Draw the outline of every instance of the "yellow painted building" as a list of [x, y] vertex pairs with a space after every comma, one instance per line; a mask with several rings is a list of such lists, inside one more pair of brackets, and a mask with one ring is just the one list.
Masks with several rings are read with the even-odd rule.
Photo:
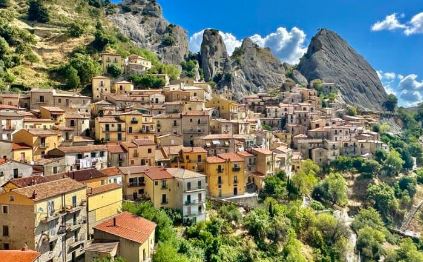
[[23, 143], [13, 143], [12, 146], [11, 151], [12, 149], [12, 159], [16, 161], [25, 162], [29, 162], [33, 160], [33, 155], [32, 148], [29, 146]]
[[121, 81], [114, 83], [114, 84], [112, 88], [112, 93], [121, 94], [128, 94], [134, 90], [134, 87], [132, 83], [127, 81]]
[[13, 134], [12, 142], [18, 144], [22, 143], [27, 145], [32, 148], [32, 160], [38, 160], [42, 158], [47, 152], [59, 146], [59, 135], [56, 131], [52, 130], [44, 129], [22, 129]]
[[107, 77], [103, 76], [97, 76], [92, 78], [92, 88], [93, 100], [96, 101], [102, 100], [104, 97], [104, 95], [112, 93], [111, 92], [111, 79]]
[[111, 142], [126, 141], [126, 126], [125, 122], [116, 117], [97, 117], [95, 120], [95, 139], [99, 141], [107, 142]]
[[184, 147], [180, 150], [179, 155], [179, 157], [173, 160], [171, 164], [171, 167], [176, 168], [180, 168], [194, 171], [199, 172], [203, 172], [205, 167], [205, 164], [207, 156], [207, 151], [201, 147]]
[[223, 153], [216, 156], [208, 157], [207, 156], [205, 168], [205, 173], [207, 177], [208, 188], [208, 192], [211, 197], [230, 197], [238, 195], [243, 195], [245, 192], [246, 179], [245, 166], [245, 162], [243, 158], [235, 153]]
[[124, 142], [121, 144], [125, 149], [128, 153], [127, 156], [129, 165], [142, 165], [155, 166], [155, 153], [156, 145], [153, 140], [143, 139], [136, 139], [131, 142]]
[[102, 66], [104, 72], [107, 72], [107, 68], [112, 65], [115, 65], [122, 70], [123, 70], [124, 62], [124, 60], [120, 55], [111, 53], [102, 53], [100, 54], [101, 58]]
[[50, 119], [54, 121], [56, 125], [57, 124], [60, 124], [63, 120], [63, 116], [65, 112], [64, 110], [58, 107], [53, 107], [41, 106], [39, 110], [40, 110], [40, 113], [41, 119]]
[[[78, 248], [86, 242], [86, 186], [69, 178], [64, 178], [52, 181], [14, 189], [0, 194], [0, 204], [2, 208], [0, 215], [0, 225], [3, 229], [3, 233], [0, 237], [0, 241], [1, 249], [20, 249], [24, 246], [37, 251], [41, 252], [40, 261], [49, 261], [55, 258], [61, 260], [73, 256], [76, 258], [83, 256], [83, 249]], [[62, 252], [66, 249], [66, 253]]]
[[124, 212], [111, 218], [98, 225], [94, 229], [94, 239], [98, 242], [106, 243], [115, 242], [119, 243], [118, 253], [117, 255], [129, 262], [138, 262], [151, 261], [153, 254], [155, 242], [155, 232], [156, 224], [146, 219], [132, 214], [128, 212]]
[[122, 187], [117, 184], [112, 183], [107, 185], [101, 186], [94, 188], [87, 188], [88, 207], [87, 205], [88, 213], [88, 233], [90, 237], [93, 233], [93, 227], [106, 219], [116, 215], [121, 211], [122, 207]]
[[52, 129], [55, 123], [54, 121], [48, 118], [49, 119], [31, 118], [24, 118], [24, 128], [27, 129]]
[[134, 139], [143, 139], [154, 140], [155, 136], [155, 125], [152, 116], [146, 115], [140, 112], [135, 110], [130, 112], [123, 113], [119, 115], [119, 119], [125, 122], [126, 128], [126, 141], [131, 141]]
[[145, 192], [146, 196], [150, 199], [153, 204], [155, 208], [160, 208], [165, 207], [170, 208], [174, 208], [176, 204], [175, 193], [174, 185], [175, 181], [173, 176], [164, 168], [160, 167], [152, 167], [145, 170]]
[[235, 102], [231, 100], [225, 98], [221, 96], [213, 96], [212, 99], [206, 102], [206, 107], [209, 108], [214, 108], [218, 111], [219, 117], [229, 120], [233, 119], [233, 116], [238, 113], [239, 105]]

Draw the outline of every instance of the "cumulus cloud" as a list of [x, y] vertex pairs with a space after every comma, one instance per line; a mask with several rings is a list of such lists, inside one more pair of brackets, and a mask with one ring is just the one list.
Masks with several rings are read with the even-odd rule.
[[422, 102], [423, 98], [423, 80], [418, 80], [418, 75], [414, 74], [405, 75], [398, 74], [391, 72], [387, 72], [377, 71], [378, 75], [382, 82], [387, 92], [393, 94], [397, 96], [399, 100], [399, 104], [403, 106], [414, 106]]
[[292, 28], [290, 32], [285, 28], [279, 27], [276, 31], [265, 36], [261, 36], [257, 34], [250, 37], [251, 40], [257, 44], [262, 47], [267, 47], [271, 49], [273, 53], [283, 61], [292, 64], [297, 64], [307, 49], [304, 44], [305, 43], [306, 35], [303, 31], [296, 27]]
[[[219, 30], [220, 35], [221, 35], [226, 47], [228, 54], [231, 55], [237, 47], [241, 46], [242, 42], [236, 38], [233, 34], [220, 31]], [[202, 30], [196, 33], [195, 33], [190, 37], [189, 46], [190, 51], [196, 53], [200, 51], [203, 37], [203, 34], [205, 30]]]
[[379, 31], [388, 30], [386, 31], [402, 30], [404, 34], [408, 36], [410, 35], [423, 33], [423, 11], [413, 16], [410, 20], [402, 23], [399, 19], [404, 17], [404, 15], [398, 16], [396, 13], [386, 16], [384, 20], [378, 21], [372, 25], [371, 30], [374, 31]]
[[[306, 35], [302, 30], [296, 27], [292, 28], [290, 31], [280, 26], [276, 31], [264, 36], [258, 34], [248, 37], [255, 43], [262, 47], [268, 47], [279, 58], [283, 61], [292, 64], [298, 63], [300, 59], [307, 49], [305, 45]], [[229, 54], [231, 55], [235, 49], [241, 45], [242, 41], [236, 38], [232, 33], [220, 32]], [[189, 47], [192, 52], [199, 52], [200, 50], [204, 30], [193, 34], [190, 38], [190, 42]]]
[[397, 17], [397, 14], [394, 13], [385, 17], [385, 19], [381, 21], [377, 21], [376, 23], [372, 25], [371, 29], [372, 31], [376, 31], [389, 30], [390, 31], [398, 29], [404, 29], [407, 27], [406, 26], [400, 23]]

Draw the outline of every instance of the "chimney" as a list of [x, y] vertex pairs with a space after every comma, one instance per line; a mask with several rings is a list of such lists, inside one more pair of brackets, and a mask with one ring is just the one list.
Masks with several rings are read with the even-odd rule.
[[113, 217], [113, 226], [116, 226], [116, 217]]
[[32, 199], [35, 199], [37, 195], [36, 191], [34, 190], [32, 194]]
[[23, 247], [22, 246], [21, 251], [27, 251], [28, 249], [28, 247], [26, 243], [25, 243]]

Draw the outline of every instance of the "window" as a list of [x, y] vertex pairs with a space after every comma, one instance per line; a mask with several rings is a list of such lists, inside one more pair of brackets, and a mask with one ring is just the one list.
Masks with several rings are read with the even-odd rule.
[[58, 167], [56, 166], [54, 167], [53, 168], [53, 174], [57, 174], [58, 172]]
[[166, 194], [162, 194], [162, 204], [167, 204], [167, 195]]
[[96, 157], [96, 153], [95, 152], [91, 152], [91, 156], [92, 158]]
[[77, 196], [72, 196], [72, 206], [75, 207], [76, 207], [77, 203]]
[[55, 246], [55, 242], [53, 241], [49, 243], [49, 251], [53, 251]]
[[2, 208], [2, 213], [4, 214], [8, 214], [9, 212], [9, 207], [7, 205], [3, 205]]
[[9, 244], [8, 243], [4, 243], [3, 246], [4, 250], [9, 250], [10, 248]]
[[75, 126], [75, 120], [70, 120], [70, 126], [73, 127]]
[[188, 182], [187, 185], [187, 190], [191, 190], [191, 182]]
[[8, 237], [9, 235], [9, 227], [7, 225], [3, 225], [3, 231], [2, 232], [4, 237]]
[[198, 195], [198, 201], [201, 202], [202, 202], [202, 195], [200, 192]]
[[200, 155], [197, 156], [197, 161], [200, 162], [202, 161], [202, 156]]
[[14, 196], [9, 196], [9, 201], [12, 202], [15, 200]]
[[152, 149], [150, 147], [148, 150], [148, 153], [152, 153]]
[[198, 188], [201, 189], [202, 185], [202, 183], [200, 179], [197, 183]]
[[13, 172], [14, 178], [18, 178], [19, 176], [19, 172], [17, 168], [13, 169]]
[[128, 129], [128, 133], [132, 133], [133, 131], [132, 127], [129, 127]]
[[44, 102], [44, 96], [40, 96], [39, 99], [40, 102]]
[[104, 151], [100, 151], [100, 157], [104, 157], [104, 153], [106, 153]]

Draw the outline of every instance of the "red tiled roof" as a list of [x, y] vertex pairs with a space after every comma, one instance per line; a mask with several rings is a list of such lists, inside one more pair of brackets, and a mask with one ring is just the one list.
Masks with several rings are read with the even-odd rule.
[[218, 157], [212, 156], [211, 157], [207, 157], [206, 160], [207, 163], [215, 164], [216, 163], [223, 163], [226, 161], [223, 159]]
[[139, 146], [155, 145], [155, 142], [153, 140], [145, 139], [134, 139], [133, 142]]
[[200, 147], [184, 147], [181, 149], [183, 153], [207, 153], [207, 152], [204, 148]]
[[252, 150], [259, 153], [269, 155], [267, 154], [272, 154], [272, 151], [268, 150], [270, 149], [258, 148], [253, 148]]
[[245, 160], [240, 156], [237, 154], [232, 152], [230, 153], [223, 153], [216, 155], [219, 157], [225, 160], [228, 160], [232, 162], [241, 162]]
[[87, 169], [71, 171], [65, 173], [61, 173], [77, 181], [82, 182], [88, 180], [105, 177], [107, 177], [107, 175], [106, 175], [94, 168], [90, 168], [92, 169]]
[[107, 149], [108, 152], [111, 153], [123, 153], [125, 152], [121, 146], [120, 144], [114, 144], [110, 143], [106, 145]]
[[34, 262], [40, 255], [40, 253], [36, 251], [30, 250], [0, 250], [0, 261], [5, 262]]
[[253, 155], [245, 151], [241, 151], [236, 153], [242, 157], [252, 157]]
[[13, 143], [12, 146], [12, 150], [20, 150], [27, 149], [31, 149], [31, 147], [30, 146], [23, 143]]
[[83, 146], [75, 146], [63, 147], [59, 147], [58, 149], [65, 153], [83, 153], [97, 151], [106, 151], [107, 149], [108, 148], [104, 145], [87, 145]]
[[153, 180], [171, 179], [174, 177], [165, 169], [167, 168], [159, 167], [151, 167], [145, 170], [145, 175], [149, 177], [149, 178]]
[[149, 239], [150, 235], [154, 233], [156, 227], [155, 223], [141, 217], [136, 216], [128, 212], [124, 212], [94, 227], [94, 229], [100, 231], [123, 238], [137, 243], [142, 244]]
[[115, 190], [121, 188], [123, 188], [118, 184], [114, 183], [110, 183], [110, 184], [105, 185], [93, 188], [88, 188], [87, 190], [87, 194], [90, 195], [95, 195], [110, 191]]
[[71, 192], [82, 189], [86, 187], [85, 185], [69, 178], [65, 178], [61, 179], [48, 182], [25, 187], [12, 190], [14, 192], [26, 196], [34, 201], [38, 201], [50, 198], [59, 195], [66, 193]]
[[44, 183], [60, 179], [67, 177], [65, 176], [60, 174], [56, 174], [56, 175], [43, 176], [39, 175], [35, 175], [27, 177], [21, 178], [11, 179], [9, 182], [20, 188], [38, 184]]
[[116, 167], [108, 167], [110, 168], [106, 168], [99, 171], [108, 176], [112, 176], [121, 175], [121, 171]]

